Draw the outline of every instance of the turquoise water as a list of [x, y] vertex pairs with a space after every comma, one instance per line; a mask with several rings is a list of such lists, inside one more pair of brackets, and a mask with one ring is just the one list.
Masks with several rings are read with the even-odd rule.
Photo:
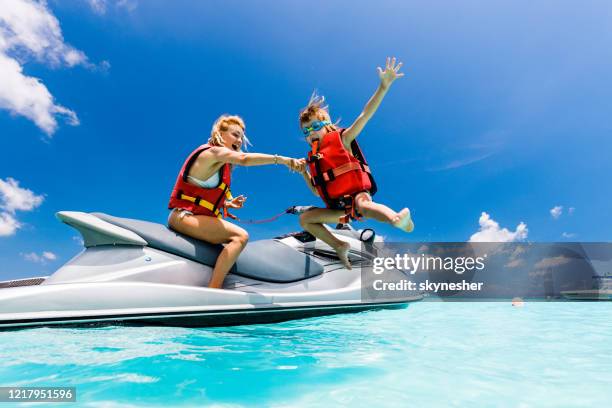
[[112, 407], [153, 406], [225, 406], [322, 407], [491, 406], [514, 407], [609, 406], [612, 399], [612, 303], [527, 303], [521, 308], [512, 307], [509, 303], [457, 303], [421, 302], [402, 310], [379, 311], [315, 318], [278, 324], [206, 329], [147, 327], [112, 327], [77, 329], [56, 329], [44, 328], [0, 333], [0, 383], [4, 386], [77, 386], [78, 402], [64, 405]]

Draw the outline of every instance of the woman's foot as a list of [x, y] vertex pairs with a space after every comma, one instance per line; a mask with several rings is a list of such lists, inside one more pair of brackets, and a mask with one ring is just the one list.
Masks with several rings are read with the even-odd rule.
[[351, 270], [352, 268], [351, 264], [349, 260], [348, 255], [350, 248], [350, 244], [346, 242], [342, 242], [339, 246], [335, 248], [336, 253], [338, 257], [346, 269]]
[[408, 233], [412, 232], [414, 228], [414, 224], [411, 218], [410, 210], [407, 208], [405, 208], [399, 212], [397, 218], [393, 223], [393, 227], [394, 226]]

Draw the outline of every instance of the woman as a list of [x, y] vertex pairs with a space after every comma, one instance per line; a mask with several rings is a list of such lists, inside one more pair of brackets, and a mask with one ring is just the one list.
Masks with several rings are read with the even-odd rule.
[[209, 288], [221, 288], [225, 277], [248, 241], [248, 233], [242, 228], [223, 219], [223, 216], [234, 217], [227, 213], [227, 208], [241, 208], [246, 200], [245, 196], [232, 197], [229, 191], [232, 165], [253, 166], [272, 164], [284, 164], [293, 171], [300, 169], [301, 161], [283, 156], [241, 152], [241, 146], [246, 142], [244, 121], [238, 116], [223, 115], [215, 121], [208, 142], [192, 152], [185, 162], [179, 174], [168, 205], [171, 210], [168, 223], [173, 230], [213, 244], [226, 244], [217, 259], [209, 284]]

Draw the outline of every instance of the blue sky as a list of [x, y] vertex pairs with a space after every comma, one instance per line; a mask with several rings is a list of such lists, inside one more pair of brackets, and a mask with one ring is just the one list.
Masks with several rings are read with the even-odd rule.
[[[612, 83], [612, 4], [604, 2], [541, 1], [385, 2], [178, 1], [171, 4], [159, 1], [75, 1], [49, 1], [44, 10], [57, 18], [65, 46], [83, 53], [79, 58], [62, 48], [40, 56], [16, 46], [4, 53], [19, 62], [24, 75], [40, 79], [56, 103], [75, 113], [80, 123], [75, 127], [56, 115], [57, 129], [44, 131], [34, 120], [6, 107], [0, 109], [0, 180], [13, 179], [42, 200], [30, 210], [0, 209], [18, 221], [21, 227], [0, 238], [0, 279], [49, 273], [80, 250], [74, 231], [53, 218], [59, 210], [97, 211], [165, 223], [168, 195], [185, 155], [207, 138], [213, 119], [225, 112], [243, 115], [255, 151], [303, 157], [308, 149], [297, 127], [297, 114], [315, 88], [327, 97], [333, 116], [350, 125], [378, 84], [376, 69], [391, 54], [404, 62], [406, 76], [395, 83], [380, 108], [359, 139], [380, 186], [376, 200], [397, 209], [410, 206], [417, 228], [409, 236], [383, 224], [363, 222], [393, 241], [465, 241], [480, 230], [495, 234], [506, 229], [508, 239], [609, 241], [612, 224], [612, 194], [606, 176], [612, 173], [612, 100], [609, 96]], [[240, 213], [241, 218], [266, 218], [294, 204], [318, 204], [299, 177], [280, 167], [236, 168], [232, 191], [248, 195], [247, 205]], [[297, 219], [287, 216], [272, 224], [246, 227], [254, 240], [298, 229]], [[75, 57], [62, 62], [49, 61], [54, 52]], [[550, 211], [556, 206], [563, 207], [556, 219]], [[515, 235], [522, 221], [528, 232]], [[0, 95], [10, 85], [0, 79]], [[55, 254], [56, 259], [44, 259], [44, 251]], [[478, 223], [483, 211], [491, 218]]]

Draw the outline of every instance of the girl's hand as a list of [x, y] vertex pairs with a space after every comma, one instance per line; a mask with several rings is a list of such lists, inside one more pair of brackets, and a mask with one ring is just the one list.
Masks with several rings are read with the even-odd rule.
[[302, 158], [298, 159], [293, 159], [293, 163], [292, 170], [298, 173], [304, 173], [306, 170], [306, 159]]
[[396, 65], [396, 57], [391, 58], [387, 57], [386, 66], [384, 70], [380, 67], [377, 68], [378, 72], [381, 82], [381, 86], [386, 89], [398, 78], [404, 76], [404, 73], [400, 73], [399, 70], [403, 64], [400, 62]]
[[247, 198], [242, 195], [235, 197], [231, 200], [226, 201], [225, 206], [228, 208], [235, 208], [237, 209], [242, 208], [246, 199]]
[[293, 172], [301, 172], [301, 169], [304, 168], [305, 164], [305, 160], [303, 159], [286, 158], [286, 162], [285, 160], [283, 164], [284, 164]]

